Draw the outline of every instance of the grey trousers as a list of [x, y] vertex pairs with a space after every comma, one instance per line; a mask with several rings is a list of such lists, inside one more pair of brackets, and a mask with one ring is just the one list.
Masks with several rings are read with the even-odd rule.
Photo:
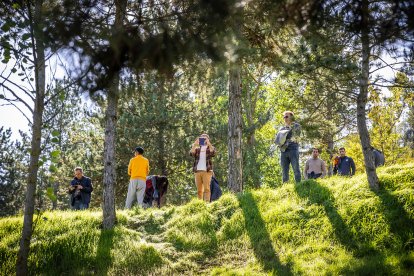
[[135, 195], [137, 200], [138, 206], [142, 207], [143, 205], [143, 201], [145, 192], [146, 184], [144, 180], [136, 179], [132, 180], [130, 180], [125, 206], [126, 210], [131, 208], [135, 198]]

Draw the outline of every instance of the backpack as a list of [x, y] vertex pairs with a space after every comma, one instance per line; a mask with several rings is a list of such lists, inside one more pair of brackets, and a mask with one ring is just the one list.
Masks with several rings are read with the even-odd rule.
[[213, 176], [212, 176], [210, 184], [210, 189], [211, 193], [210, 202], [214, 201], [220, 198], [222, 194], [222, 191], [220, 187], [217, 179]]
[[275, 144], [284, 152], [287, 147], [288, 143], [287, 142], [289, 133], [291, 132], [291, 129], [283, 129], [278, 132], [275, 140]]

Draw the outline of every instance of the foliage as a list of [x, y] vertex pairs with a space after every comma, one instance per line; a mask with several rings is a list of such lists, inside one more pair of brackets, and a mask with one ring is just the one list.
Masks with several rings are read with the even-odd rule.
[[[118, 225], [110, 231], [100, 229], [101, 212], [95, 210], [70, 212], [60, 211], [46, 212], [39, 221], [32, 245], [33, 254], [30, 260], [30, 271], [35, 274], [137, 274], [146, 275], [155, 273], [188, 275], [201, 274], [225, 275], [305, 274], [309, 275], [332, 274], [391, 274], [408, 275], [414, 272], [414, 251], [413, 243], [414, 203], [412, 195], [414, 191], [414, 163], [379, 168], [381, 190], [375, 193], [369, 189], [364, 175], [348, 178], [335, 177], [316, 181], [310, 180], [295, 184], [286, 184], [275, 189], [264, 188], [238, 195], [226, 194], [219, 200], [209, 205], [196, 199], [183, 206], [157, 209], [118, 211]], [[1, 271], [8, 274], [13, 272], [21, 224], [19, 216], [0, 219], [0, 255]]]
[[24, 152], [24, 150], [21, 143], [17, 141], [11, 141], [11, 130], [0, 126], [0, 204], [0, 217], [16, 214], [20, 210], [23, 203], [22, 190], [24, 186], [24, 167], [21, 161], [22, 156], [19, 154]]
[[389, 90], [391, 96], [385, 97], [381, 97], [381, 93], [375, 90], [371, 91], [370, 96], [371, 107], [368, 116], [372, 123], [372, 127], [370, 132], [373, 147], [378, 149], [384, 153], [385, 159], [390, 164], [403, 161], [410, 157], [410, 149], [407, 147], [403, 147], [402, 136], [397, 129], [405, 107], [404, 100], [405, 97], [403, 88], [394, 87]]
[[[117, 141], [118, 165], [117, 171], [118, 175], [117, 199], [119, 207], [124, 202], [127, 184], [129, 180], [126, 170], [134, 148], [139, 145], [145, 147], [144, 155], [150, 160], [150, 174], [160, 175], [164, 174], [168, 176], [170, 185], [168, 195], [169, 201], [173, 203], [187, 202], [195, 193], [194, 179], [192, 169], [193, 160], [189, 155], [189, 149], [196, 138], [203, 132], [207, 132], [218, 152], [213, 161], [215, 173], [220, 182], [224, 184], [226, 177], [225, 169], [227, 165], [226, 160], [225, 125], [226, 117], [222, 115], [225, 107], [225, 100], [221, 95], [226, 92], [221, 85], [223, 80], [217, 79], [210, 75], [217, 76], [206, 63], [199, 66], [192, 65], [177, 67], [173, 78], [153, 72], [148, 72], [141, 74], [134, 80], [128, 80], [121, 103], [118, 133], [121, 138]], [[197, 81], [203, 78], [206, 82], [203, 86]], [[201, 71], [207, 67], [207, 73]], [[191, 74], [184, 70], [193, 70]], [[134, 84], [138, 81], [138, 86]]]
[[[86, 100], [83, 96], [76, 93], [76, 87], [69, 86], [67, 82], [60, 83], [58, 82], [55, 89], [61, 91], [61, 97], [54, 99], [45, 109], [45, 117], [49, 119], [45, 125], [44, 129], [42, 158], [44, 161], [41, 171], [48, 177], [39, 182], [40, 187], [39, 192], [46, 191], [48, 187], [53, 188], [54, 193], [57, 197], [57, 201], [53, 204], [53, 208], [65, 209], [69, 207], [67, 189], [73, 176], [73, 171], [75, 167], [82, 167], [85, 175], [92, 178], [92, 183], [94, 190], [92, 206], [100, 206], [102, 190], [101, 184], [102, 180], [102, 168], [103, 132], [99, 118], [95, 113], [96, 106]], [[50, 208], [50, 202], [43, 202], [42, 208], [46, 209]], [[52, 116], [57, 109], [59, 112]]]

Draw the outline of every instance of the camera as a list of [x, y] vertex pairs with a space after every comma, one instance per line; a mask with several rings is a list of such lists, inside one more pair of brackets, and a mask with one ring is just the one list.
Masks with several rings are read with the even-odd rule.
[[200, 137], [199, 140], [199, 144], [200, 146], [204, 146], [205, 144], [206, 138], [202, 137]]

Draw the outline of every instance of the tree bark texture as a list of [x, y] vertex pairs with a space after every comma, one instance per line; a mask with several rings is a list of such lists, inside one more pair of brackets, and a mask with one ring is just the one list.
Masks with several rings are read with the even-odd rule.
[[361, 8], [362, 14], [361, 39], [362, 53], [361, 76], [359, 84], [359, 94], [357, 100], [357, 125], [363, 153], [366, 172], [369, 185], [372, 190], [379, 190], [379, 182], [374, 163], [373, 149], [371, 145], [369, 133], [366, 120], [366, 107], [368, 95], [369, 77], [370, 44], [368, 19], [369, 13], [368, 0], [363, 0]]
[[[106, 118], [104, 150], [104, 166], [103, 189], [103, 229], [112, 229], [114, 226], [116, 221], [115, 198], [116, 170], [116, 161], [115, 157], [116, 139], [117, 115], [118, 111], [119, 89], [119, 76], [116, 76], [113, 81], [111, 86], [108, 91]], [[123, 21], [125, 16], [127, 0], [116, 0], [115, 3], [116, 7], [116, 11], [114, 29], [115, 35], [123, 29]], [[116, 43], [113, 47], [117, 47]]]
[[104, 143], [104, 166], [103, 189], [103, 229], [111, 229], [114, 227], [116, 219], [115, 204], [115, 197], [116, 169], [115, 153], [116, 131], [117, 120], [118, 98], [118, 84], [119, 80], [117, 77], [113, 86], [108, 93], [108, 104], [106, 112], [105, 140]]
[[[31, 144], [30, 161], [28, 171], [27, 188], [25, 202], [24, 217], [22, 233], [20, 241], [20, 246], [17, 258], [16, 267], [16, 275], [28, 275], [28, 259], [30, 251], [30, 244], [33, 231], [33, 218], [35, 206], [35, 198], [39, 164], [38, 163], [41, 150], [41, 145], [42, 119], [44, 109], [45, 87], [45, 55], [43, 42], [37, 30], [41, 24], [42, 17], [41, 13], [43, 1], [41, 0], [35, 1], [33, 20], [32, 23], [32, 35], [34, 58], [35, 82], [36, 94], [34, 103], [34, 107]], [[30, 10], [28, 15], [31, 15]]]
[[229, 161], [228, 184], [229, 190], [235, 193], [242, 191], [242, 107], [240, 66], [237, 63], [229, 72], [229, 93], [228, 116], [229, 120], [228, 125], [228, 157]]

